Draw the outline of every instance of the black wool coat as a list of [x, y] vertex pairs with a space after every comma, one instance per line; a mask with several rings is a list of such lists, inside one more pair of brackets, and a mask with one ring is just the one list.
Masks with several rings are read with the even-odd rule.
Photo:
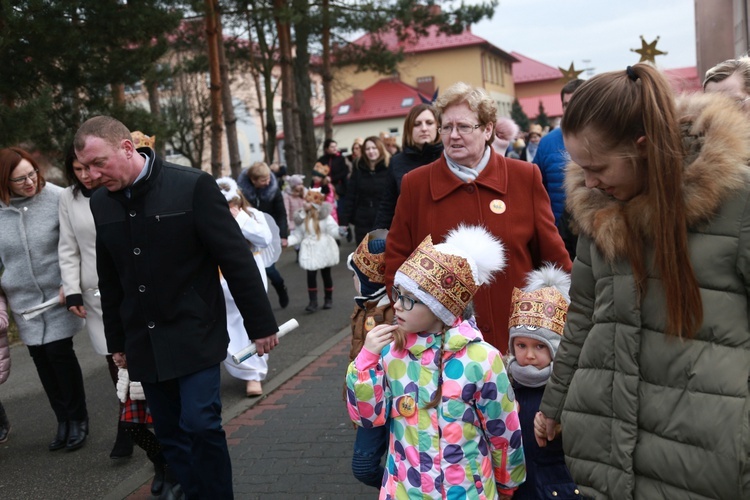
[[164, 162], [146, 147], [138, 150], [150, 157], [149, 173], [131, 188], [131, 197], [127, 197], [124, 190], [112, 192], [100, 188], [90, 199], [97, 231], [97, 266], [107, 344], [110, 352], [126, 352], [131, 380], [148, 382], [165, 381], [200, 371], [226, 359], [228, 341], [225, 304], [219, 280], [220, 267], [240, 310], [250, 340], [266, 337], [277, 332], [277, 325], [258, 269], [246, 241], [228, 209], [228, 204], [211, 176], [201, 171]]

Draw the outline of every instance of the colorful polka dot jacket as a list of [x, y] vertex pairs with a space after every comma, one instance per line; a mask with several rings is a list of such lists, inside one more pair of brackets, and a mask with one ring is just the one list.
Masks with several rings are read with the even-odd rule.
[[[406, 348], [400, 352], [390, 343], [378, 357], [365, 349], [349, 366], [347, 374], [347, 405], [350, 416], [355, 423], [364, 427], [390, 425], [389, 451], [380, 495], [381, 499], [412, 499], [435, 498], [462, 499], [495, 499], [499, 493], [509, 495], [525, 478], [525, 466], [520, 426], [514, 395], [499, 351], [484, 341], [472, 320], [461, 322], [441, 335], [422, 333], [408, 335]], [[435, 408], [425, 409], [433, 397], [441, 378], [436, 361], [443, 340], [442, 402]]]

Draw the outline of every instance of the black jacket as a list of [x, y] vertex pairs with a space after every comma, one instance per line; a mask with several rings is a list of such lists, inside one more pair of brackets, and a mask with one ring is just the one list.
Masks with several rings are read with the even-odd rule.
[[330, 167], [329, 176], [334, 187], [337, 195], [342, 198], [347, 194], [347, 187], [349, 171], [345, 158], [340, 154], [334, 155], [325, 154], [316, 161]]
[[225, 304], [219, 280], [220, 266], [243, 318], [250, 339], [265, 338], [277, 331], [275, 319], [256, 264], [245, 239], [229, 211], [227, 203], [211, 176], [201, 171], [164, 162], [148, 148], [138, 150], [149, 155], [152, 164], [147, 176], [132, 187], [131, 198], [126, 197], [124, 189], [113, 193], [101, 188], [90, 198], [97, 231], [97, 264], [107, 345], [110, 352], [126, 352], [131, 380], [150, 382], [164, 381], [190, 374], [217, 364], [226, 358], [228, 341]]
[[393, 218], [403, 176], [416, 168], [436, 161], [441, 155], [443, 151], [442, 143], [426, 144], [421, 150], [413, 147], [406, 147], [404, 151], [393, 156], [390, 162], [386, 185], [381, 198], [373, 226], [373, 229], [389, 229]]
[[274, 220], [279, 228], [279, 236], [283, 239], [287, 238], [289, 234], [288, 225], [288, 220], [282, 192], [279, 186], [278, 180], [275, 176], [271, 176], [271, 184], [267, 187], [261, 190], [257, 190], [252, 183], [248, 176], [248, 169], [243, 169], [237, 179], [237, 184], [240, 190], [253, 207], [270, 215]]
[[353, 223], [358, 232], [364, 233], [372, 230], [380, 199], [385, 189], [389, 170], [384, 161], [380, 161], [373, 171], [369, 169], [364, 159], [360, 158], [354, 165], [347, 189], [347, 195], [345, 199], [343, 208], [339, 213], [339, 226], [346, 226]]

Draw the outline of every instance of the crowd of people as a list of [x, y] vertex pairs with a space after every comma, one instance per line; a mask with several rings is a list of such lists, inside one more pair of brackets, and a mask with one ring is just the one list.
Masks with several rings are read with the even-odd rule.
[[[323, 282], [323, 309], [333, 308], [332, 268], [340, 264], [342, 237], [356, 245], [344, 262], [354, 275], [351, 361], [344, 379], [344, 402], [357, 428], [351, 468], [357, 480], [380, 490], [380, 498], [746, 498], [750, 493], [749, 379], [750, 199], [750, 58], [723, 62], [707, 72], [702, 94], [677, 96], [659, 70], [645, 63], [566, 84], [561, 91], [563, 117], [551, 132], [534, 123], [526, 132], [502, 116], [487, 91], [459, 82], [444, 90], [435, 103], [414, 105], [405, 118], [401, 146], [383, 134], [355, 141], [347, 157], [328, 139], [309, 179], [257, 161], [232, 180], [167, 163], [154, 152], [152, 139], [107, 116], [93, 117], [81, 126], [65, 159], [67, 189], [48, 183], [32, 154], [15, 146], [0, 151], [0, 384], [7, 379], [10, 363], [7, 335], [10, 310], [58, 423], [49, 451], [81, 449], [89, 430], [87, 400], [72, 337], [85, 328], [97, 353], [104, 356], [120, 405], [111, 459], [127, 458], [137, 444], [154, 464], [153, 494], [190, 498], [232, 498], [232, 469], [221, 421], [220, 364], [244, 383], [247, 397], [259, 397], [278, 330], [266, 290], [270, 281], [282, 308], [289, 306], [289, 291], [275, 265], [283, 248], [292, 247], [307, 282], [309, 315], [319, 310], [318, 270]], [[229, 359], [253, 340], [259, 354], [238, 365]], [[11, 426], [0, 403], [0, 443], [7, 441]]]

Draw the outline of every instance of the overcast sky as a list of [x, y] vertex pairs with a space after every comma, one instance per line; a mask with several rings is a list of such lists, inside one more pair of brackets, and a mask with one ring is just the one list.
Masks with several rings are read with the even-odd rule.
[[508, 52], [515, 51], [551, 66], [568, 68], [572, 61], [577, 69], [594, 68], [595, 73], [622, 69], [639, 61], [640, 55], [629, 50], [641, 47], [640, 34], [649, 43], [661, 36], [656, 48], [669, 54], [656, 57], [657, 65], [663, 69], [696, 66], [694, 0], [501, 0], [493, 19], [473, 26], [472, 32]]

